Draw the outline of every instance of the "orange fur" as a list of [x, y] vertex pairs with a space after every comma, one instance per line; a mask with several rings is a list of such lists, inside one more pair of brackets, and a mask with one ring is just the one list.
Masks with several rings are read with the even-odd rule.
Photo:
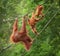
[[13, 27], [13, 31], [10, 37], [10, 40], [15, 43], [21, 42], [20, 41], [24, 43], [26, 50], [29, 50], [31, 46], [33, 41], [31, 37], [27, 34], [26, 25], [25, 20], [25, 16], [23, 19], [22, 26], [20, 31], [18, 31], [17, 26], [17, 21], [18, 23], [17, 18], [15, 21]]
[[[43, 6], [42, 5], [38, 5], [35, 12], [33, 12], [31, 17], [32, 18], [28, 19], [29, 25], [30, 25], [33, 32], [37, 35], [39, 34], [36, 29], [36, 23], [42, 19], [44, 15], [43, 16], [42, 9], [43, 11]], [[41, 15], [41, 17], [39, 18], [36, 17], [39, 16]]]
[[38, 16], [40, 16], [38, 15], [45, 16], [42, 14], [43, 6], [42, 5], [38, 5], [36, 9], [35, 15]]
[[30, 19], [28, 19], [29, 26], [30, 25], [33, 32], [37, 35], [39, 34], [36, 29], [36, 27], [35, 27], [37, 22], [41, 20], [43, 18], [36, 18], [36, 16], [33, 11], [32, 16]]

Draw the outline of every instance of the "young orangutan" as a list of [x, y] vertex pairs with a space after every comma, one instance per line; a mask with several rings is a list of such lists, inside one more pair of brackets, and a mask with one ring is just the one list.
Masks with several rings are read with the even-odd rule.
[[13, 26], [13, 31], [10, 37], [10, 40], [14, 43], [23, 42], [25, 46], [26, 50], [29, 50], [31, 46], [33, 41], [31, 37], [27, 34], [26, 26], [25, 19], [25, 15], [22, 20], [22, 22], [23, 20], [21, 30], [19, 32], [17, 28], [18, 28], [17, 24], [18, 20], [16, 19]]
[[30, 25], [33, 32], [37, 35], [39, 35], [39, 34], [36, 29], [36, 23], [42, 19], [42, 17], [40, 18], [36, 18], [36, 16], [34, 12], [33, 11], [32, 16], [30, 19], [28, 19], [29, 26]]
[[[30, 19], [28, 19], [28, 22], [31, 27], [32, 30], [36, 35], [39, 35], [39, 33], [37, 32], [37, 30], [36, 30], [36, 23], [39, 21], [43, 18], [44, 15], [43, 15], [42, 10], [43, 10], [43, 6], [42, 5], [38, 5], [35, 12], [32, 13], [32, 15]], [[40, 16], [40, 17], [39, 16]], [[39, 17], [39, 18], [38, 17]]]

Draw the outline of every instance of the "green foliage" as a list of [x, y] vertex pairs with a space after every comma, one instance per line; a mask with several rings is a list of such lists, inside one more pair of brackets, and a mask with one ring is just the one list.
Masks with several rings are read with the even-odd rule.
[[[58, 10], [60, 9], [60, 5], [59, 0], [1, 0], [0, 3], [0, 56], [60, 56], [60, 12]], [[35, 9], [37, 5], [38, 5], [41, 4], [44, 6], [43, 14], [44, 12], [45, 16], [43, 19], [43, 21], [42, 19], [39, 23], [38, 22], [36, 26], [37, 30], [40, 34], [40, 35], [38, 36], [37, 36], [33, 33], [31, 33], [33, 32], [29, 30], [31, 30], [29, 25], [27, 25], [27, 28], [29, 32], [29, 34], [32, 38], [36, 38], [35, 39], [32, 46], [31, 45], [31, 49], [28, 51], [25, 50], [23, 45], [21, 43], [15, 44], [14, 44], [10, 47], [6, 49], [3, 49], [8, 46], [9, 46], [10, 42], [9, 43], [9, 38], [12, 32], [12, 27], [14, 20], [14, 18], [18, 17], [19, 23], [18, 22], [19, 27], [18, 27], [20, 30], [21, 26], [21, 21], [22, 23], [21, 19], [22, 17], [20, 16], [27, 14], [25, 13], [29, 13], [30, 18], [31, 16], [31, 12]], [[47, 26], [45, 29], [44, 27], [47, 23], [47, 21], [48, 23], [51, 18], [52, 20], [51, 21]], [[56, 14], [56, 16], [52, 19], [52, 17]], [[44, 28], [44, 30], [40, 33], [40, 31]], [[56, 11], [58, 11], [57, 14], [56, 13]]]

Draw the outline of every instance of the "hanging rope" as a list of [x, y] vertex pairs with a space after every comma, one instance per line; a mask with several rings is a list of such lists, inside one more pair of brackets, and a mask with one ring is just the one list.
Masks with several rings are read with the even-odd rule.
[[[40, 32], [40, 35], [42, 33], [49, 24], [54, 18], [57, 14], [58, 11], [59, 13], [60, 10], [56, 11], [56, 12], [53, 17], [49, 20]], [[36, 35], [36, 37], [37, 37], [37, 36]]]
[[3, 48], [0, 52], [0, 53], [9, 48], [13, 45], [11, 44], [7, 45], [9, 46]]

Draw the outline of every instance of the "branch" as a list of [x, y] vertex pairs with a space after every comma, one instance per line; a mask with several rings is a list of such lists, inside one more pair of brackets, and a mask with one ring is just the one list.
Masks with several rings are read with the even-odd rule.
[[0, 53], [9, 48], [13, 45], [11, 44], [7, 45], [9, 46], [3, 48], [0, 52]]
[[56, 12], [52, 18], [48, 21], [44, 27], [40, 32], [41, 33], [44, 31], [42, 30], [46, 30], [45, 29], [54, 18], [56, 15], [58, 11], [56, 11]]

